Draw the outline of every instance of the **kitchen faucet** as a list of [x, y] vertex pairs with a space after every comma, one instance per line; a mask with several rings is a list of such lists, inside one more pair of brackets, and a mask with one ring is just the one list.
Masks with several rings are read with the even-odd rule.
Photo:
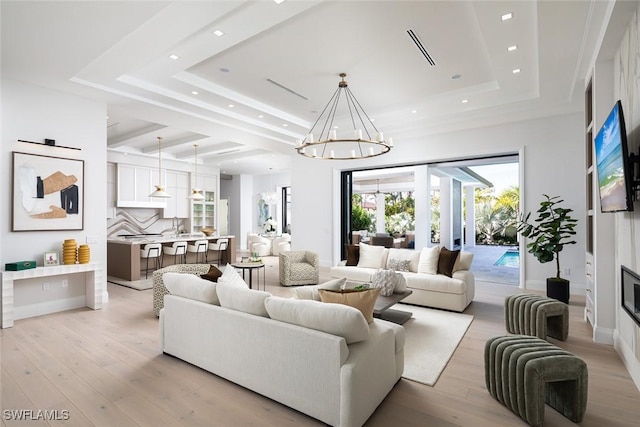
[[174, 216], [172, 219], [172, 229], [176, 228], [175, 229], [175, 236], [177, 237], [179, 233], [179, 220], [177, 216]]

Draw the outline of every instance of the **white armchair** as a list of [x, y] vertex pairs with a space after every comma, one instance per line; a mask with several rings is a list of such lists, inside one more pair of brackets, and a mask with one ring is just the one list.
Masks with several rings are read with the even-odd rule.
[[288, 233], [283, 233], [282, 235], [273, 239], [272, 244], [272, 254], [276, 256], [280, 254], [280, 252], [289, 251], [291, 250], [291, 237]]
[[271, 240], [263, 237], [257, 234], [250, 233], [248, 236], [248, 248], [251, 253], [256, 253], [260, 256], [266, 256], [271, 255], [272, 246], [271, 244]]

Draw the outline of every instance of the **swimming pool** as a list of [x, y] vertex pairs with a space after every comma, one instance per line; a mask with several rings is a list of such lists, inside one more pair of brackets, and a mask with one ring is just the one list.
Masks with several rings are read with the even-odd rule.
[[494, 264], [494, 266], [502, 266], [512, 268], [519, 268], [519, 252], [517, 251], [509, 250], [503, 254]]

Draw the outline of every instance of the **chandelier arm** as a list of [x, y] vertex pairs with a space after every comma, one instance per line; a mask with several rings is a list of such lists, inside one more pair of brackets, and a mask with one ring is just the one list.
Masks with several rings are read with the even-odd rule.
[[309, 131], [309, 133], [312, 133], [316, 126], [322, 118], [324, 116], [325, 112], [329, 106], [330, 106], [333, 100], [339, 92], [340, 88], [338, 88], [334, 93], [328, 103], [327, 103], [315, 122]]
[[355, 102], [362, 112], [367, 119], [368, 120], [375, 131], [376, 133], [379, 132], [372, 120], [369, 117], [366, 112], [352, 93], [348, 87], [347, 86], [347, 91], [353, 98]]
[[[328, 140], [331, 127], [332, 127], [334, 122], [335, 116], [341, 95], [340, 88], [336, 91], [336, 96], [329, 102], [334, 101], [328, 113], [327, 118], [324, 125], [322, 130], [319, 136], [319, 140], [323, 140], [322, 136], [326, 129], [327, 135], [326, 139]], [[329, 130], [327, 130], [327, 125], [331, 122], [329, 126]]]
[[[367, 135], [368, 140], [371, 140], [371, 136], [369, 130], [360, 113], [357, 107], [359, 106], [355, 97], [351, 91], [347, 88], [347, 103], [351, 116], [351, 118], [355, 131], [356, 127], [355, 120], [353, 114], [351, 110], [352, 107], [361, 124], [364, 131]], [[362, 107], [359, 108], [362, 109]]]

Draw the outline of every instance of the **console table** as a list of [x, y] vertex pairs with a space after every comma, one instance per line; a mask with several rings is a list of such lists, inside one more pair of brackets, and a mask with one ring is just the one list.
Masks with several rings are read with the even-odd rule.
[[[96, 310], [102, 308], [103, 288], [105, 281], [103, 268], [101, 263], [93, 262], [91, 263], [41, 267], [31, 269], [16, 271], [3, 271], [0, 273], [2, 278], [2, 290], [0, 296], [0, 301], [2, 309], [1, 328], [8, 328], [13, 326], [15, 314], [14, 311], [14, 287], [19, 285], [20, 280], [36, 279], [62, 275], [80, 274], [84, 274], [85, 282], [85, 306]], [[53, 308], [49, 313], [62, 310]], [[63, 311], [68, 308], [61, 307]]]

